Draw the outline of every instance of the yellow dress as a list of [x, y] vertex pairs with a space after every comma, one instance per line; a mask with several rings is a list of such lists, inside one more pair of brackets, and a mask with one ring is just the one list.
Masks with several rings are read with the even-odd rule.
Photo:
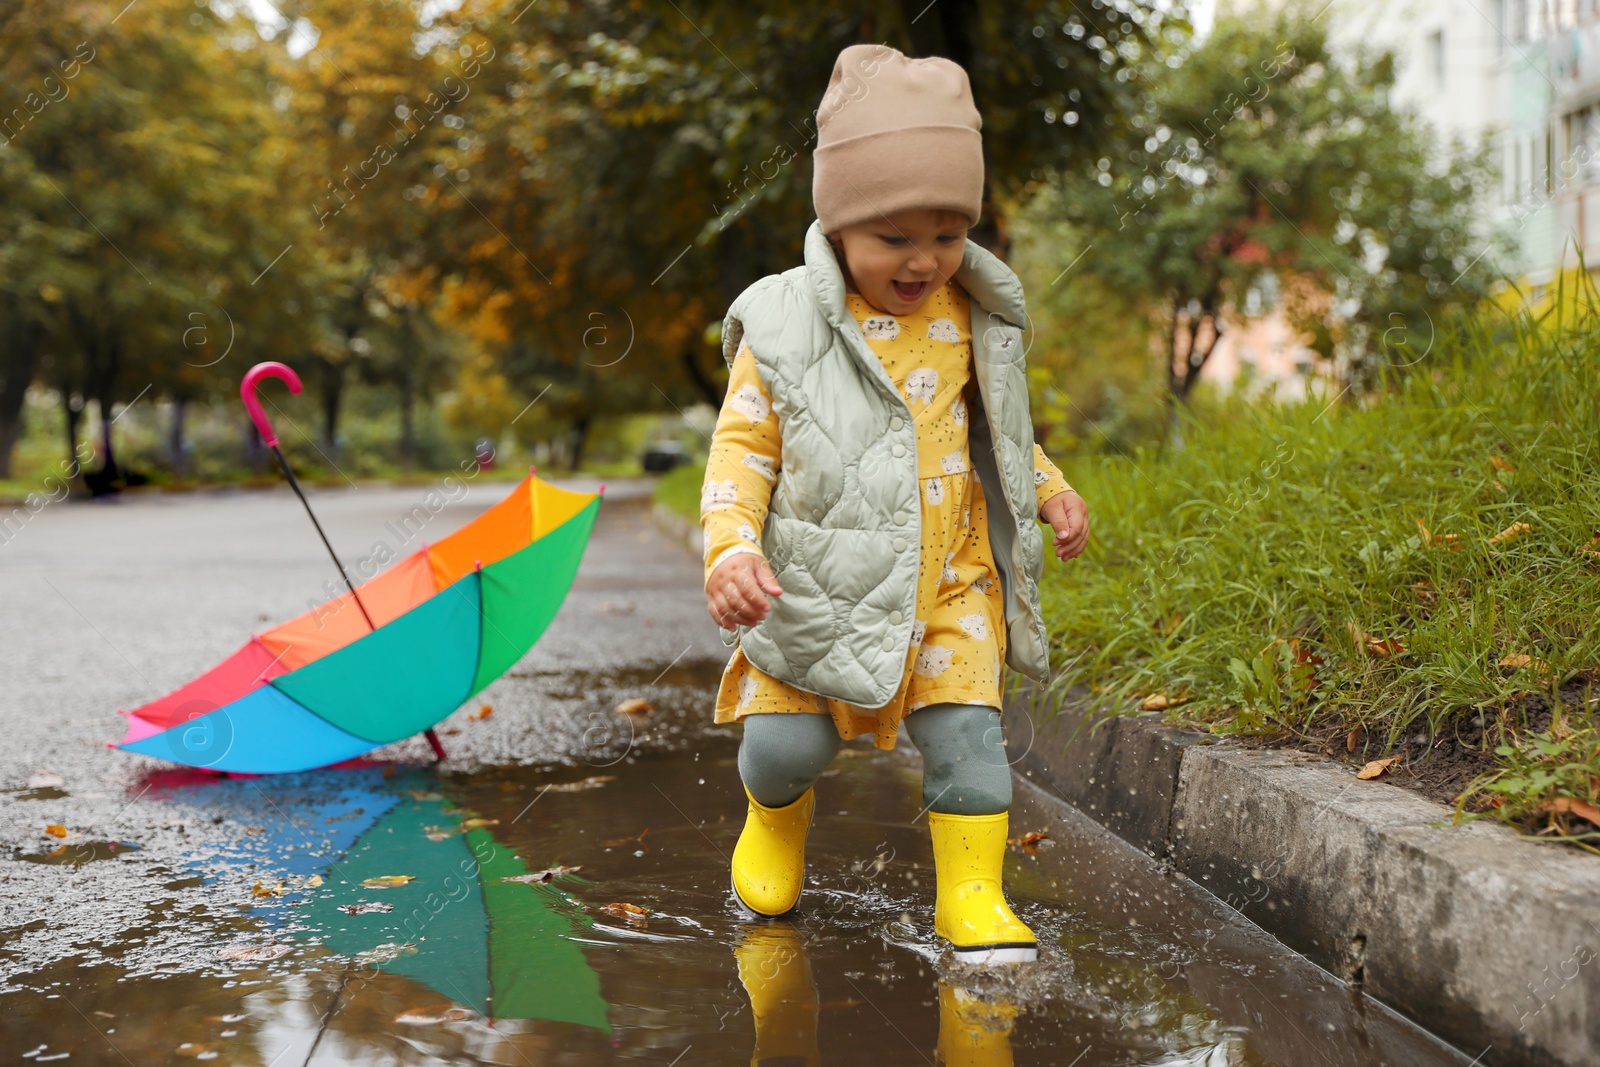
[[[921, 482], [921, 562], [912, 638], [902, 684], [887, 704], [873, 710], [808, 693], [758, 670], [737, 648], [723, 672], [714, 718], [720, 724], [758, 713], [829, 713], [843, 739], [871, 733], [878, 748], [892, 749], [903, 716], [935, 702], [1000, 706], [1005, 633], [1001, 585], [989, 543], [985, 498], [968, 451], [968, 401], [973, 393], [969, 297], [953, 279], [937, 290], [910, 316], [892, 316], [876, 310], [857, 293], [847, 293], [847, 305], [913, 414], [918, 444], [918, 475]], [[773, 485], [781, 475], [779, 426], [750, 348], [741, 346], [732, 365], [727, 394], [714, 432], [702, 494], [702, 523], [706, 537], [706, 577], [732, 553], [761, 551], [759, 540]], [[1035, 477], [1038, 504], [1070, 488], [1060, 472], [1036, 444]]]

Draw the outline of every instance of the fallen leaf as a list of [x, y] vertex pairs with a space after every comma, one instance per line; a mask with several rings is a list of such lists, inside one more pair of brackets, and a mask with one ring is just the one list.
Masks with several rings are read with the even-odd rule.
[[1574, 814], [1597, 826], [1600, 826], [1600, 809], [1580, 799], [1563, 797], [1550, 800], [1540, 805], [1540, 809], [1556, 812]]
[[305, 884], [307, 888], [313, 888], [320, 887], [323, 883], [323, 878], [319, 875], [313, 875], [307, 880]]
[[1377, 778], [1401, 759], [1397, 755], [1369, 761], [1365, 764], [1357, 774], [1358, 780], [1368, 780]]
[[1495, 469], [1508, 472], [1514, 471], [1514, 467], [1509, 462], [1499, 455], [1491, 454], [1488, 458], [1489, 464]]
[[501, 821], [497, 819], [470, 818], [463, 821], [461, 825], [463, 829], [473, 829], [497, 825]]
[[437, 733], [441, 735], [458, 735], [460, 732], [459, 728], [453, 727], [443, 728], [438, 730]]
[[1346, 744], [1347, 752], [1352, 753], [1355, 751], [1360, 737], [1364, 730], [1363, 726], [1357, 725], [1350, 730], [1347, 737]]
[[1405, 648], [1397, 638], [1390, 638], [1381, 640], [1369, 637], [1366, 643], [1366, 647], [1371, 654], [1380, 658], [1387, 659], [1392, 658], [1405, 652]]
[[547, 884], [557, 877], [561, 877], [583, 870], [582, 865], [575, 866], [555, 866], [536, 872], [528, 874], [501, 878], [500, 882], [511, 883], [524, 883]]
[[1032, 831], [1015, 838], [1010, 838], [1007, 843], [1018, 847], [1030, 855], [1036, 855], [1042, 845], [1054, 841], [1048, 832]]
[[1591, 555], [1600, 558], [1600, 531], [1596, 531], [1592, 536], [1591, 541], [1579, 548], [1580, 553]]
[[455, 835], [458, 831], [431, 826], [424, 829], [426, 839], [432, 842], [437, 842], [445, 840]]
[[469, 713], [468, 717], [473, 720], [481, 721], [486, 719], [493, 715], [494, 709], [492, 705], [486, 704], [482, 704], [476, 711]]
[[1447, 534], [1435, 535], [1430, 532], [1421, 517], [1416, 517], [1416, 522], [1424, 545], [1430, 547], [1441, 547], [1451, 551], [1460, 551], [1462, 547], [1459, 543], [1459, 534]]
[[1545, 661], [1525, 653], [1509, 653], [1501, 658], [1498, 662], [1498, 666], [1512, 670], [1530, 669], [1539, 681], [1548, 681], [1551, 677], [1549, 664]]
[[259, 879], [253, 886], [251, 891], [253, 896], [260, 898], [273, 897], [280, 897], [286, 894], [287, 890], [283, 883], [268, 885]]
[[1163, 691], [1152, 694], [1141, 703], [1141, 709], [1147, 711], [1157, 711], [1179, 706], [1190, 702], [1193, 698], [1187, 689], [1170, 695]]
[[1353, 622], [1347, 622], [1347, 631], [1358, 650], [1364, 647], [1368, 653], [1374, 656], [1387, 659], [1405, 652], [1404, 647], [1397, 638], [1380, 639], [1360, 629]]
[[388, 913], [393, 911], [393, 904], [385, 902], [367, 902], [363, 901], [351, 904], [340, 905], [338, 909], [353, 916], [370, 913]]
[[387, 875], [365, 879], [361, 884], [366, 887], [379, 889], [403, 886], [414, 880], [415, 876], [407, 875]]
[[1436, 598], [1436, 590], [1433, 584], [1427, 580], [1420, 580], [1413, 583], [1412, 588], [1414, 593], [1419, 600], [1428, 601], [1434, 601]]
[[644, 698], [632, 698], [621, 702], [614, 708], [614, 713], [625, 716], [637, 721], [647, 718], [654, 710], [652, 704]]
[[44, 831], [47, 835], [59, 838], [65, 838], [68, 832], [66, 826], [59, 824], [47, 824]]
[[644, 838], [649, 832], [648, 826], [639, 834], [633, 837], [628, 837], [609, 839], [602, 842], [603, 847], [618, 847], [635, 843], [642, 843]]
[[545, 792], [567, 793], [584, 791], [599, 788], [605, 784], [616, 779], [616, 775], [598, 775], [589, 777], [577, 782], [555, 784], [547, 786]]
[[1169, 619], [1156, 621], [1153, 626], [1162, 636], [1169, 636], [1176, 631], [1185, 616], [1180, 612], [1176, 612]]
[[1528, 522], [1519, 521], [1513, 523], [1487, 540], [1489, 544], [1494, 545], [1508, 543], [1521, 537], [1533, 529]]
[[219, 949], [217, 954], [220, 958], [231, 961], [268, 961], [279, 958], [289, 952], [292, 946], [285, 944], [233, 944]]
[[469, 1009], [460, 1007], [453, 1007], [446, 1009], [412, 1009], [396, 1015], [393, 1020], [394, 1024], [409, 1025], [436, 1025], [448, 1022], [467, 1020], [473, 1018], [476, 1014]]
[[442, 799], [442, 795], [436, 792], [426, 791], [410, 790], [409, 792], [413, 799], [420, 802], [425, 801], [434, 801]]
[[635, 924], [642, 924], [648, 914], [647, 909], [629, 903], [615, 902], [600, 906], [598, 910], [605, 914], [624, 919]]
[[1491, 484], [1497, 489], [1504, 491], [1506, 490], [1506, 486], [1497, 479], [1491, 479]]

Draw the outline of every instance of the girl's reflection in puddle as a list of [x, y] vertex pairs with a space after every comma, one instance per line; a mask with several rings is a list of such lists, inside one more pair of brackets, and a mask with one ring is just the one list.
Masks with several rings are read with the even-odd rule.
[[[751, 1004], [756, 1034], [751, 1067], [821, 1067], [818, 1040], [819, 999], [800, 932], [787, 922], [743, 926], [734, 950], [739, 977]], [[1011, 1067], [1013, 1060], [1010, 1034], [1020, 1009], [1004, 997], [983, 996], [941, 977], [937, 982], [940, 1023], [936, 1062], [951, 1067]]]

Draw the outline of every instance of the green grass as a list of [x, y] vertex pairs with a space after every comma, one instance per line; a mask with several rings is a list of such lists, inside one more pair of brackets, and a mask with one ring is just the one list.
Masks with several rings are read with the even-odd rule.
[[700, 517], [700, 501], [705, 472], [705, 463], [692, 463], [677, 467], [661, 476], [657, 483], [653, 497], [654, 501], [698, 524]]
[[[1222, 732], [1320, 737], [1361, 729], [1375, 756], [1423, 728], [1434, 739], [1484, 716], [1484, 742], [1507, 771], [1540, 757], [1534, 730], [1556, 731], [1556, 745], [1596, 726], [1591, 686], [1600, 676], [1600, 556], [1585, 550], [1600, 527], [1600, 324], [1592, 311], [1568, 319], [1487, 316], [1441, 332], [1428, 358], [1392, 381], [1382, 399], [1363, 404], [1232, 405], [1184, 427], [1185, 448], [1088, 458], [1069, 466], [1068, 477], [1090, 503], [1093, 541], [1078, 563], [1049, 569], [1043, 592], [1061, 684], [1088, 684], [1118, 711], [1138, 710], [1137, 697], [1187, 698], [1168, 717]], [[1591, 743], [1587, 771], [1500, 780], [1499, 814], [1528, 825], [1558, 797], [1600, 801]], [[1519, 522], [1528, 530], [1493, 545], [1490, 539]]]

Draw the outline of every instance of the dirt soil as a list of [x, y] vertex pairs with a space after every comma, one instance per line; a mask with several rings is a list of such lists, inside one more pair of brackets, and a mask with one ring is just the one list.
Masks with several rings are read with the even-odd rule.
[[[1259, 748], [1299, 750], [1338, 760], [1358, 769], [1368, 761], [1394, 755], [1402, 758], [1384, 772], [1381, 779], [1453, 808], [1463, 792], [1476, 777], [1501, 767], [1493, 750], [1507, 738], [1547, 730], [1552, 723], [1554, 706], [1548, 693], [1521, 693], [1502, 709], [1467, 709], [1454, 723], [1454, 730], [1430, 737], [1425, 723], [1413, 727], [1393, 750], [1386, 747], [1387, 737], [1359, 730], [1348, 734], [1343, 726], [1332, 725], [1301, 735], [1230, 736], [1229, 743]], [[1581, 675], [1559, 689], [1560, 703], [1571, 713], [1594, 707], [1596, 679]], [[1478, 793], [1468, 798], [1463, 808], [1470, 812], [1488, 811], [1490, 794]], [[1591, 824], [1571, 815], [1571, 827], [1580, 834]], [[1535, 831], [1541, 827], [1529, 824], [1525, 829]]]

